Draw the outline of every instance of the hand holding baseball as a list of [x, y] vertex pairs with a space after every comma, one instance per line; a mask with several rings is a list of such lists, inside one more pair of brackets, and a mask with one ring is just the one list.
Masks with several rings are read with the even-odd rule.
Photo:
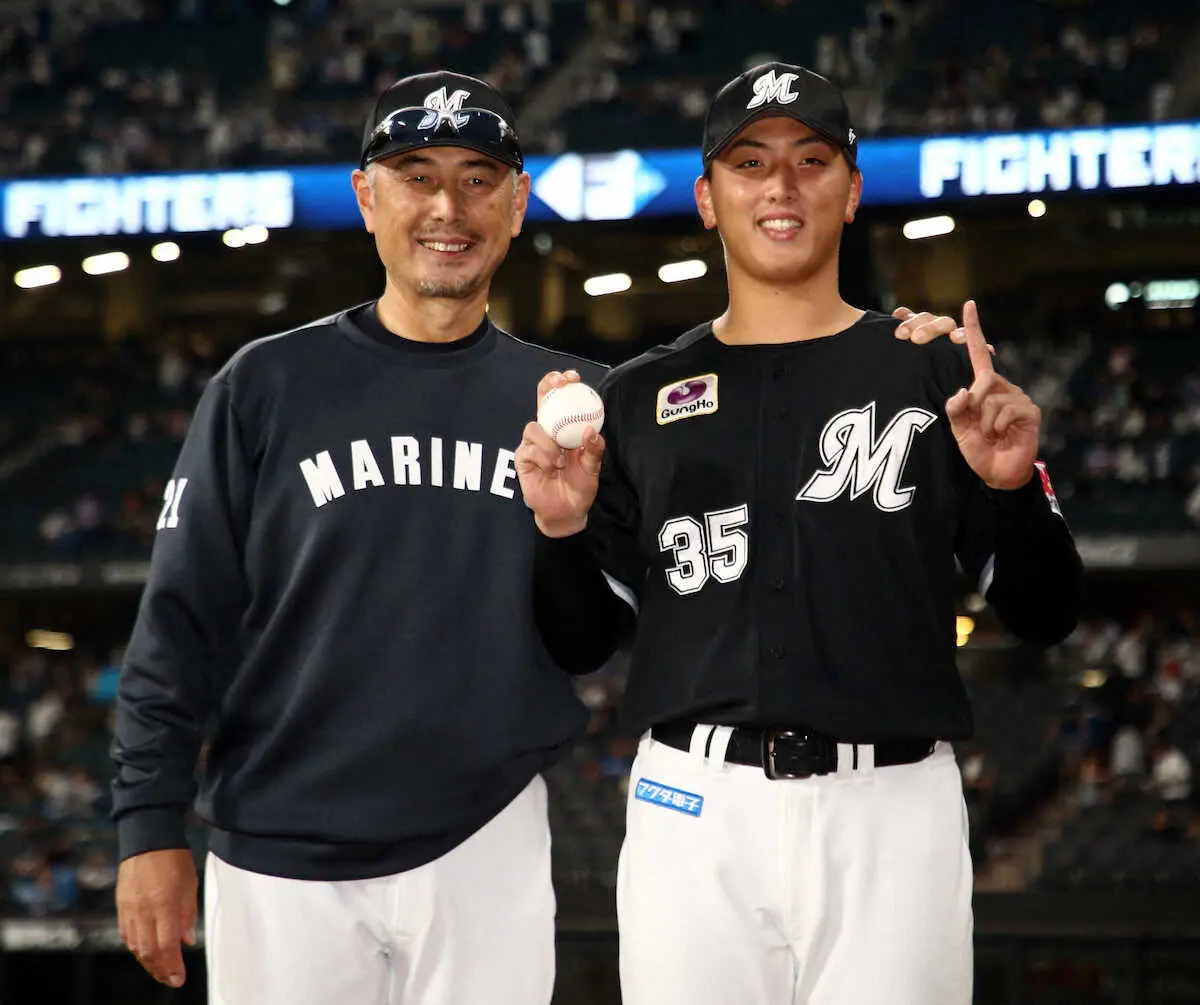
[[[564, 537], [581, 531], [587, 525], [587, 515], [597, 493], [604, 441], [597, 430], [603, 419], [602, 410], [595, 422], [586, 422], [581, 429], [572, 429], [569, 424], [562, 424], [558, 431], [560, 441], [570, 443], [578, 438], [579, 446], [572, 448], [561, 446], [539, 422], [529, 422], [525, 428], [522, 441], [515, 454], [515, 465], [525, 502], [533, 510], [538, 527], [549, 537]], [[570, 370], [565, 373], [551, 372], [540, 380], [537, 391], [539, 412], [546, 420], [551, 410], [541, 410], [549, 392], [575, 385], [582, 387], [578, 372]]]
[[1033, 476], [1040, 429], [1041, 411], [1022, 390], [995, 372], [989, 347], [980, 327], [977, 308], [974, 300], [964, 303], [963, 328], [974, 375], [972, 386], [958, 390], [946, 403], [946, 414], [962, 455], [975, 473], [989, 486], [996, 489], [1015, 489], [1024, 486]]

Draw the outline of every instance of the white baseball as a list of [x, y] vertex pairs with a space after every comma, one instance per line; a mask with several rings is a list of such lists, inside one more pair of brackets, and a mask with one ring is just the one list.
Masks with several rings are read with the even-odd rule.
[[559, 386], [549, 391], [542, 399], [537, 412], [537, 422], [562, 448], [573, 449], [581, 446], [584, 430], [590, 425], [597, 433], [602, 429], [604, 418], [604, 409], [602, 401], [596, 391], [586, 384], [576, 382]]

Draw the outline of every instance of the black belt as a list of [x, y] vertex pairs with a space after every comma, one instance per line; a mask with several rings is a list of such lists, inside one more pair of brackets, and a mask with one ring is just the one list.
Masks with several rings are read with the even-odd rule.
[[[837, 770], [837, 741], [823, 734], [802, 728], [777, 730], [735, 726], [725, 755], [725, 762], [760, 767], [769, 779], [801, 778], [832, 773]], [[920, 762], [934, 750], [935, 742], [931, 740], [905, 739], [874, 743], [874, 766], [881, 767]], [[679, 721], [652, 727], [651, 735], [653, 739], [683, 751], [690, 749], [695, 723]], [[853, 767], [858, 768], [858, 744], [853, 746]]]

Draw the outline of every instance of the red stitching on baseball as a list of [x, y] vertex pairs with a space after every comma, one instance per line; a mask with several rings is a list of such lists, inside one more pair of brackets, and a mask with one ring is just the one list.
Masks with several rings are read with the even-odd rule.
[[594, 422], [602, 416], [602, 411], [597, 410], [587, 413], [574, 414], [562, 417], [553, 425], [551, 434], [554, 438], [565, 426], [577, 421], [582, 422]]

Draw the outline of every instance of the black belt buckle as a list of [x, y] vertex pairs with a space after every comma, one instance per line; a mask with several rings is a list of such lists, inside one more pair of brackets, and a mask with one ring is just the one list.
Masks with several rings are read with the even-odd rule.
[[836, 769], [837, 757], [836, 743], [831, 739], [814, 733], [789, 730], [773, 731], [764, 729], [762, 762], [765, 775], [771, 779], [801, 779], [830, 772]]

